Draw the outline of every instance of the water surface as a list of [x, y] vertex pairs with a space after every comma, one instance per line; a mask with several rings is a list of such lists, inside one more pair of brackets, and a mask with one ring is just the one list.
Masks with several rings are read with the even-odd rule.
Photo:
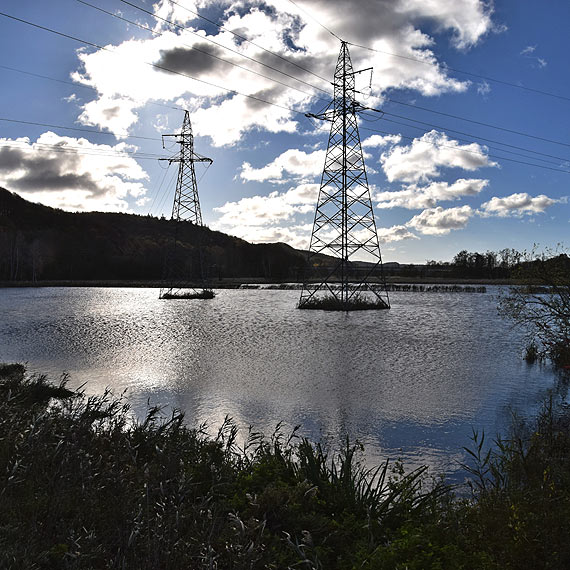
[[367, 460], [373, 462], [387, 456], [401, 457], [409, 468], [424, 463], [454, 476], [464, 458], [462, 446], [468, 444], [473, 427], [493, 436], [508, 424], [512, 409], [524, 412], [535, 409], [555, 380], [549, 367], [528, 366], [521, 358], [522, 335], [497, 315], [496, 288], [487, 293], [391, 293], [392, 310], [345, 313], [296, 310], [298, 291], [260, 290], [219, 290], [214, 300], [159, 300], [157, 289], [99, 288], [24, 288], [0, 290], [0, 360], [27, 362], [31, 371], [46, 373], [56, 380], [64, 370], [70, 374], [72, 387], [84, 384], [87, 393], [100, 393], [109, 385], [117, 394], [125, 390], [136, 413], [143, 415], [148, 402], [181, 408], [193, 426], [206, 421], [215, 429], [228, 414], [240, 425], [271, 433], [280, 420], [289, 428], [300, 423], [302, 433], [313, 439], [329, 436], [336, 440], [347, 433], [366, 445]]

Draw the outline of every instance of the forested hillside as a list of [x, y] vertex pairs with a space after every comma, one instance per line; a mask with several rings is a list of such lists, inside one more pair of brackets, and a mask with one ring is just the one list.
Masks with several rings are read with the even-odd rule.
[[[28, 202], [16, 194], [0, 188], [0, 281], [87, 280], [155, 280], [161, 278], [166, 247], [171, 241], [176, 224], [169, 220], [131, 214], [90, 212], [72, 213]], [[304, 254], [283, 243], [263, 244], [251, 244], [241, 239], [189, 223], [180, 223], [178, 237], [181, 245], [187, 252], [194, 268], [199, 266], [198, 244], [204, 244], [204, 262], [212, 278], [238, 278], [242, 277], [284, 279], [296, 279], [302, 272], [306, 262]]]

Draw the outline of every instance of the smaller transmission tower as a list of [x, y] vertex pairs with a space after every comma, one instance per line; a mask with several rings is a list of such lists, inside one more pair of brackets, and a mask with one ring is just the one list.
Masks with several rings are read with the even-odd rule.
[[358, 128], [357, 113], [366, 109], [377, 112], [381, 111], [364, 107], [355, 100], [355, 75], [366, 70], [354, 71], [346, 42], [342, 42], [334, 76], [334, 99], [320, 114], [307, 116], [332, 122], [308, 255], [308, 273], [304, 281], [298, 308], [335, 310], [378, 309], [388, 309], [390, 305], [385, 281], [379, 244]]
[[[202, 219], [194, 163], [201, 162], [212, 164], [212, 159], [201, 156], [194, 152], [194, 142], [189, 112], [185, 111], [184, 119], [181, 132], [177, 134], [163, 135], [163, 149], [165, 137], [174, 137], [176, 142], [180, 147], [178, 154], [171, 158], [160, 160], [167, 160], [169, 164], [178, 163], [178, 175], [171, 219], [174, 223], [174, 234], [166, 253], [163, 277], [163, 285], [160, 291], [159, 298], [163, 299], [186, 298], [213, 298], [214, 294], [207, 284], [203, 260], [203, 252], [200, 232], [194, 232], [197, 237], [196, 247], [188, 249], [181, 240], [182, 233], [189, 223], [202, 227]], [[200, 282], [202, 287], [195, 288], [196, 281]]]

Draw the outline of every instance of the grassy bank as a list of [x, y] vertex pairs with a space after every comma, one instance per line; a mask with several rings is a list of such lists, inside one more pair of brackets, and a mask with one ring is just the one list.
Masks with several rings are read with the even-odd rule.
[[564, 407], [548, 406], [532, 426], [516, 426], [510, 439], [498, 443], [491, 454], [484, 454], [481, 437], [472, 443], [472, 497], [458, 499], [447, 485], [432, 482], [424, 468], [406, 474], [399, 464], [386, 463], [369, 472], [359, 463], [359, 446], [345, 442], [338, 452], [328, 452], [322, 446], [279, 430], [268, 439], [252, 431], [238, 447], [237, 428], [228, 420], [213, 439], [200, 430], [191, 428], [180, 413], [162, 420], [158, 409], [150, 409], [145, 421], [134, 421], [126, 402], [108, 393], [91, 398], [38, 378], [29, 378], [21, 365], [0, 365], [0, 568], [236, 569], [257, 568], [356, 569], [569, 568], [570, 546], [567, 527], [570, 520], [570, 415]]

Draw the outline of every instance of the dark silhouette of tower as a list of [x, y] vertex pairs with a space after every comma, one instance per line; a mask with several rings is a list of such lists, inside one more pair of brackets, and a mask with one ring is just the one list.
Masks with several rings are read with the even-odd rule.
[[298, 308], [342, 310], [369, 309], [386, 309], [390, 307], [383, 270], [380, 250], [357, 122], [357, 113], [364, 110], [380, 112], [363, 106], [355, 100], [355, 75], [361, 71], [353, 71], [347, 43], [342, 42], [334, 77], [334, 99], [320, 114], [307, 116], [332, 122], [308, 255], [308, 270], [304, 281]]
[[[180, 240], [180, 235], [184, 224], [193, 224], [197, 226], [202, 226], [202, 219], [194, 163], [199, 162], [206, 162], [212, 165], [212, 159], [198, 155], [194, 150], [194, 142], [189, 112], [185, 111], [181, 133], [163, 136], [163, 142], [165, 137], [173, 137], [180, 146], [180, 150], [176, 156], [164, 160], [168, 160], [169, 164], [178, 163], [178, 174], [171, 220], [174, 224], [172, 239], [166, 253], [162, 287], [159, 295], [161, 299], [184, 298], [211, 298], [215, 295], [207, 283], [203, 260], [203, 250], [201, 242], [197, 241], [192, 249], [188, 250]], [[195, 232], [198, 241], [202, 232]], [[201, 283], [201, 287], [194, 287], [195, 282]]]

